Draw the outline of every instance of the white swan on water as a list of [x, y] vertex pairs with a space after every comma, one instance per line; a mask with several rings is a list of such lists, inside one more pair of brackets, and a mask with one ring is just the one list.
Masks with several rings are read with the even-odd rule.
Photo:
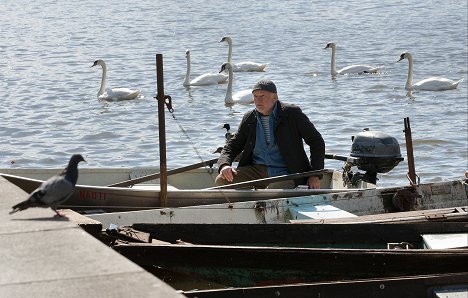
[[324, 49], [330, 48], [332, 49], [331, 64], [331, 75], [334, 76], [341, 74], [355, 74], [372, 73], [376, 73], [380, 70], [379, 69], [383, 67], [383, 65], [381, 66], [374, 67], [366, 65], [353, 65], [345, 67], [340, 70], [336, 71], [336, 44], [332, 42], [328, 43]]
[[102, 72], [101, 85], [97, 95], [98, 99], [112, 101], [127, 100], [136, 99], [140, 95], [141, 91], [139, 90], [133, 90], [126, 88], [106, 88], [106, 78], [107, 72], [106, 63], [101, 59], [95, 61], [92, 67], [99, 65], [102, 67]]
[[231, 63], [227, 62], [221, 66], [221, 68], [220, 72], [224, 72], [226, 70], [229, 72], [228, 85], [226, 90], [225, 101], [226, 104], [242, 103], [246, 104], [247, 103], [252, 103], [253, 101], [252, 89], [243, 90], [235, 93], [236, 94], [232, 94], [233, 76], [233, 72]]
[[405, 87], [405, 90], [410, 91], [416, 90], [435, 91], [440, 91], [447, 90], [456, 89], [459, 83], [463, 81], [463, 78], [457, 81], [456, 81], [441, 77], [432, 77], [425, 79], [413, 84], [413, 60], [412, 55], [408, 52], [403, 52], [400, 56], [399, 60], [397, 62], [404, 60], [402, 59], [407, 59], [409, 64], [407, 79]]
[[191, 63], [190, 56], [190, 51], [186, 49], [185, 55], [187, 63], [187, 65], [185, 79], [183, 83], [184, 86], [196, 86], [209, 85], [221, 83], [225, 83], [228, 79], [228, 75], [219, 73], [207, 73], [199, 76], [192, 80], [190, 80]]
[[225, 36], [219, 41], [222, 42], [227, 42], [229, 47], [228, 52], [228, 62], [231, 63], [233, 71], [236, 72], [264, 72], [267, 65], [268, 64], [264, 64], [248, 61], [236, 63], [232, 63], [232, 40], [230, 36]]

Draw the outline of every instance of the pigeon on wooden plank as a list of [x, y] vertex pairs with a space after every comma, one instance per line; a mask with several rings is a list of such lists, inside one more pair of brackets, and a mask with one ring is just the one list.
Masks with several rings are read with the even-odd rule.
[[26, 200], [12, 207], [13, 209], [10, 214], [27, 209], [31, 207], [41, 207], [45, 208], [49, 207], [56, 212], [57, 216], [62, 216], [56, 209], [58, 205], [65, 201], [73, 194], [78, 178], [78, 162], [85, 161], [81, 154], [74, 154], [70, 159], [68, 165], [61, 173], [50, 178], [44, 182], [35, 190], [34, 190]]

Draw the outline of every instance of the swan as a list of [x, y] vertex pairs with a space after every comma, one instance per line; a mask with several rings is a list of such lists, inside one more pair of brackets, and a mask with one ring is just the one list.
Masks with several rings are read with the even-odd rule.
[[140, 95], [141, 91], [139, 90], [133, 90], [126, 88], [106, 88], [106, 78], [107, 72], [106, 63], [101, 59], [94, 61], [94, 63], [91, 67], [99, 65], [102, 67], [102, 72], [101, 85], [97, 95], [98, 99], [114, 101], [136, 99]]
[[353, 65], [345, 67], [340, 70], [336, 71], [336, 59], [335, 61], [336, 53], [336, 44], [334, 43], [328, 43], [324, 49], [330, 48], [332, 49], [331, 64], [331, 75], [334, 76], [341, 74], [355, 74], [372, 73], [376, 73], [380, 70], [379, 69], [383, 67], [383, 65], [381, 66], [374, 67], [366, 65]]
[[247, 61], [233, 64], [232, 61], [232, 40], [230, 36], [225, 36], [218, 42], [227, 42], [229, 47], [228, 54], [228, 62], [232, 64], [232, 68], [234, 72], [261, 72], [265, 71], [267, 64], [262, 64], [254, 62]]
[[400, 56], [399, 60], [397, 62], [404, 60], [402, 59], [407, 59], [409, 64], [407, 79], [405, 87], [405, 90], [410, 91], [416, 90], [435, 91], [440, 91], [447, 90], [456, 89], [459, 83], [463, 81], [463, 78], [457, 81], [451, 80], [446, 78], [438, 77], [432, 77], [425, 79], [413, 84], [413, 60], [412, 55], [408, 52], [403, 52]]
[[228, 81], [228, 85], [226, 91], [225, 102], [226, 104], [243, 103], [252, 103], [253, 101], [252, 89], [243, 90], [235, 93], [236, 94], [232, 94], [233, 75], [233, 71], [231, 63], [227, 62], [226, 61], [221, 67], [220, 73], [226, 71], [227, 69], [229, 76]]
[[209, 85], [221, 83], [225, 83], [228, 79], [228, 75], [219, 73], [207, 73], [199, 76], [192, 80], [190, 80], [190, 72], [191, 68], [190, 57], [190, 51], [186, 49], [185, 55], [187, 63], [187, 67], [186, 72], [185, 79], [183, 83], [184, 86], [196, 86]]

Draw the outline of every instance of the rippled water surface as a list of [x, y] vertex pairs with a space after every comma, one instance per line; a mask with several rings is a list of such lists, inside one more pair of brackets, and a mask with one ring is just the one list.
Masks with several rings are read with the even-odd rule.
[[[366, 128], [394, 136], [400, 143], [404, 161], [394, 170], [380, 177], [382, 183], [406, 182], [407, 165], [403, 119], [408, 116], [411, 122], [416, 170], [422, 182], [460, 178], [468, 167], [468, 108], [467, 95], [468, 39], [467, 2], [450, 0], [441, 4], [437, 1], [393, 1], [389, 4], [372, 1], [214, 1], [47, 1], [3, 0], [0, 9], [0, 91], [2, 95], [0, 109], [0, 168], [19, 167], [63, 167], [72, 153], [83, 153], [89, 162], [81, 167], [130, 167], [159, 165], [159, 149], [156, 92], [155, 54], [163, 53], [165, 93], [172, 97], [173, 115], [166, 111], [167, 156], [170, 169], [215, 157], [212, 151], [225, 142], [221, 123], [229, 122], [235, 131], [243, 115], [252, 105], [224, 105], [225, 85], [186, 88], [181, 85], [185, 74], [185, 49], [191, 50], [192, 77], [207, 72], [217, 72], [227, 57], [227, 44], [218, 42], [225, 35], [231, 35], [234, 45], [233, 62], [248, 60], [269, 63], [265, 73], [234, 73], [234, 91], [250, 88], [258, 79], [267, 78], [276, 82], [281, 100], [300, 105], [322, 134], [326, 142], [327, 152], [348, 156], [351, 146], [351, 136]], [[440, 92], [419, 92], [409, 99], [404, 88], [408, 67], [407, 60], [395, 63], [405, 49], [413, 53], [415, 82], [433, 75], [466, 80], [455, 90]], [[108, 87], [127, 87], [141, 89], [144, 97], [135, 101], [117, 102], [98, 101], [96, 95], [100, 85], [101, 69], [90, 67], [97, 58], [108, 62]], [[345, 76], [332, 79], [330, 75], [330, 51], [323, 47], [333, 40], [337, 45], [337, 68], [352, 64], [385, 65], [381, 74]], [[341, 162], [326, 159], [326, 167], [341, 168]]]

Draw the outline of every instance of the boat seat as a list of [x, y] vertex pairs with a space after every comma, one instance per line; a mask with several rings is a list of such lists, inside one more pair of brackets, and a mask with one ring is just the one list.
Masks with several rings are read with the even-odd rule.
[[355, 217], [357, 216], [346, 211], [335, 207], [331, 205], [316, 205], [312, 206], [303, 207], [305, 206], [289, 207], [290, 212], [292, 220], [303, 219], [328, 219], [339, 218]]
[[461, 298], [468, 297], [468, 285], [464, 284], [460, 284], [458, 285], [452, 285], [442, 286], [432, 287], [434, 288], [432, 291], [434, 295], [433, 297], [438, 298]]
[[[143, 183], [141, 184], [136, 184], [131, 187], [135, 189], [152, 190], [160, 190], [160, 185], [158, 184], [147, 184]], [[167, 190], [177, 190], [177, 188], [173, 186], [168, 184], [167, 186]]]
[[443, 234], [422, 234], [421, 236], [423, 240], [424, 247], [430, 249], [441, 249], [464, 248], [468, 248], [468, 233], [447, 233]]

